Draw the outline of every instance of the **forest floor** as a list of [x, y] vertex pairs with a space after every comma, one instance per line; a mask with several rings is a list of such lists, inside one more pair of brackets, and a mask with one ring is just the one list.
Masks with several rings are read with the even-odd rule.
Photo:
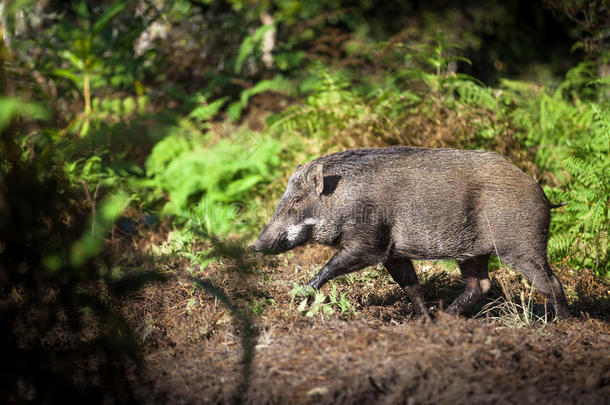
[[[190, 260], [172, 255], [167, 235], [152, 234], [130, 242], [135, 249], [121, 249], [120, 259], [124, 266], [155, 268], [172, 277], [167, 282], [151, 284], [122, 303], [122, 309], [141, 342], [144, 352], [140, 371], [132, 383], [138, 402], [146, 403], [353, 403], [453, 404], [462, 403], [610, 404], [610, 283], [583, 272], [577, 276], [560, 271], [575, 319], [555, 321], [525, 318], [517, 304], [541, 301], [516, 272], [502, 267], [492, 272], [492, 288], [487, 299], [464, 316], [453, 317], [436, 310], [459, 294], [464, 285], [455, 266], [420, 262], [416, 264], [428, 305], [433, 309], [434, 321], [426, 322], [412, 318], [411, 304], [382, 268], [367, 269], [336, 281], [337, 291], [344, 293], [358, 313], [348, 318], [335, 308], [335, 314], [306, 317], [297, 308], [300, 301], [291, 294], [295, 284], [304, 284], [333, 253], [330, 249], [317, 246], [299, 247], [290, 253], [263, 259], [228, 258], [201, 269]], [[212, 294], [196, 287], [197, 279], [205, 279], [225, 293], [243, 311], [232, 313], [223, 302], [221, 293]], [[321, 289], [329, 295], [331, 285]], [[115, 242], [124, 246], [125, 240]]]

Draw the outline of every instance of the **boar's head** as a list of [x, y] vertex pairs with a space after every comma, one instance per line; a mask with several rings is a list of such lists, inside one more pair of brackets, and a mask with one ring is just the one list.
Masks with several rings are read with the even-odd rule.
[[313, 228], [318, 222], [322, 213], [321, 196], [324, 187], [323, 168], [321, 164], [308, 164], [304, 166], [298, 166], [289, 180], [285, 193], [281, 198], [271, 219], [261, 233], [258, 239], [251, 248], [258, 252], [275, 254], [283, 252], [305, 243], [311, 238]]

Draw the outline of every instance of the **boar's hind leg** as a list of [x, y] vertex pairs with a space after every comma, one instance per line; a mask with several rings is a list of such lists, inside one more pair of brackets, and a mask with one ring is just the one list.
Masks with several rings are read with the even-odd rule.
[[561, 318], [569, 318], [570, 316], [567, 303], [562, 285], [558, 279], [553, 273], [546, 258], [538, 260], [525, 260], [522, 258], [515, 260], [508, 255], [505, 260], [526, 276], [533, 286], [543, 293], [554, 306], [557, 316]]
[[351, 272], [356, 271], [368, 266], [377, 264], [379, 260], [356, 253], [353, 251], [344, 248], [335, 253], [335, 254], [320, 271], [320, 272], [309, 281], [307, 285], [317, 289], [321, 288], [326, 282], [341, 275], [347, 274]]
[[458, 262], [462, 275], [466, 281], [466, 288], [464, 292], [454, 300], [452, 304], [447, 308], [446, 312], [453, 314], [459, 314], [475, 302], [490, 289], [490, 283], [488, 273], [488, 263], [489, 255], [475, 257], [464, 261]]
[[411, 260], [407, 258], [402, 259], [390, 257], [383, 264], [396, 283], [404, 290], [412, 304], [414, 312], [418, 316], [429, 317], [423, 296], [413, 264]]

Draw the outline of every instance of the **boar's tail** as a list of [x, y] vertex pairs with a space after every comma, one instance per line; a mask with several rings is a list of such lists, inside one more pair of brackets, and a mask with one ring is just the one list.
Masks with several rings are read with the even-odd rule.
[[550, 204], [550, 208], [553, 209], [558, 208], [564, 206], [568, 204], [568, 202], [561, 202], [563, 203], [555, 204]]

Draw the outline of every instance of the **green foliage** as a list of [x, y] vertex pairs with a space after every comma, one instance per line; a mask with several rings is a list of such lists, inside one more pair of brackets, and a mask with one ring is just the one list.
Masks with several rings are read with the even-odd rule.
[[260, 137], [247, 131], [234, 138], [220, 140], [214, 143], [205, 137], [189, 139], [181, 135], [170, 135], [155, 145], [146, 163], [147, 175], [149, 180], [146, 184], [152, 187], [155, 195], [167, 194], [168, 198], [161, 211], [163, 215], [173, 215], [184, 221], [189, 220], [190, 225], [200, 226], [209, 234], [223, 234], [232, 230], [238, 213], [250, 213], [246, 198], [252, 195], [257, 186], [271, 179], [272, 174], [271, 170], [279, 165], [280, 146], [277, 141]]
[[32, 119], [45, 119], [49, 118], [49, 112], [46, 108], [39, 104], [29, 103], [23, 101], [17, 98], [5, 97], [0, 97], [0, 132], [7, 128], [12, 120], [17, 117], [24, 117]]
[[85, 232], [78, 240], [73, 243], [70, 253], [70, 262], [72, 266], [79, 267], [99, 254], [106, 241], [106, 237], [118, 216], [126, 207], [128, 203], [128, 196], [123, 193], [119, 193], [106, 198], [101, 204], [99, 209], [94, 217], [90, 219], [89, 231]]
[[259, 81], [256, 85], [241, 92], [240, 99], [229, 106], [227, 110], [227, 114], [232, 120], [236, 121], [241, 118], [243, 109], [248, 105], [250, 98], [258, 94], [268, 91], [288, 95], [292, 93], [293, 85], [287, 80], [280, 75], [278, 75], [271, 79]]
[[238, 54], [236, 60], [234, 69], [235, 73], [239, 73], [242, 69], [246, 58], [256, 52], [261, 45], [263, 36], [265, 35], [265, 33], [276, 28], [272, 25], [263, 25], [255, 30], [252, 34], [245, 37], [240, 46]]
[[382, 265], [378, 265], [374, 267], [370, 267], [358, 272], [352, 273], [338, 279], [337, 280], [338, 283], [345, 283], [349, 285], [371, 285], [377, 280], [385, 280], [385, 282], [390, 284], [395, 283], [389, 276], [385, 269]]
[[125, 8], [128, 1], [117, 1], [106, 9], [97, 18], [93, 16], [86, 2], [82, 1], [74, 4], [73, 10], [79, 19], [74, 26], [63, 20], [56, 33], [65, 41], [66, 47], [57, 54], [63, 61], [62, 65], [67, 66], [53, 68], [51, 72], [57, 77], [67, 79], [82, 92], [87, 107], [90, 107], [91, 98], [90, 92], [101, 86], [109, 84], [116, 85], [133, 83], [133, 78], [125, 77], [118, 67], [112, 66], [104, 55], [105, 47], [115, 48], [123, 39], [117, 36], [109, 37], [101, 34], [108, 26]]
[[[510, 101], [502, 92], [489, 88], [473, 77], [454, 72], [456, 62], [471, 63], [466, 59], [455, 54], [456, 48], [439, 36], [432, 45], [410, 46], [396, 44], [391, 47], [393, 57], [401, 60], [394, 69], [379, 77], [365, 78], [347, 69], [338, 71], [321, 66], [313, 67], [301, 81], [300, 92], [308, 94], [302, 105], [294, 105], [269, 120], [271, 133], [280, 134], [289, 133], [308, 136], [324, 141], [323, 145], [340, 144], [344, 147], [361, 145], [410, 144], [429, 146], [495, 147], [510, 135], [510, 128], [501, 121], [506, 118]], [[453, 133], [447, 135], [452, 138], [452, 143], [438, 142], [417, 132], [418, 127], [428, 127], [432, 125], [448, 126]]]
[[203, 129], [209, 129], [209, 121], [217, 115], [226, 102], [226, 98], [220, 98], [208, 104], [206, 97], [202, 95], [196, 95], [193, 100], [200, 104], [187, 115], [186, 119], [198, 124], [198, 128]]
[[589, 61], [585, 62], [582, 62], [567, 72], [565, 79], [558, 88], [557, 90], [564, 98], [593, 101], [600, 95], [596, 83], [597, 75], [596, 69], [598, 67], [596, 63]]
[[549, 193], [554, 197], [568, 202], [567, 206], [554, 215], [551, 238], [549, 242], [549, 248], [552, 259], [566, 258], [570, 264], [579, 268], [584, 267], [593, 268], [600, 275], [610, 276], [610, 243], [609, 239], [610, 215], [610, 158], [610, 109], [601, 109], [591, 104], [593, 115], [587, 139], [572, 138], [568, 156], [563, 160], [567, 178], [564, 186], [559, 189], [548, 189]]
[[455, 73], [459, 61], [470, 65], [472, 63], [468, 59], [457, 55], [458, 50], [458, 46], [449, 42], [445, 35], [438, 33], [436, 37], [431, 44], [418, 44], [414, 46], [407, 46], [403, 44], [397, 45], [399, 49], [403, 48], [407, 51], [403, 53], [404, 65], [399, 71], [397, 76], [398, 80], [404, 78], [421, 82], [427, 87], [426, 92], [434, 96], [444, 95], [445, 97], [452, 96], [452, 91], [461, 84], [472, 81], [482, 84], [481, 82], [474, 78], [465, 74]]
[[295, 284], [291, 292], [292, 297], [300, 300], [296, 310], [307, 317], [330, 315], [334, 314], [335, 310], [339, 310], [342, 317], [349, 319], [354, 317], [358, 314], [354, 307], [347, 298], [344, 293], [338, 293], [335, 283], [331, 281], [331, 291], [328, 296], [323, 293], [308, 286], [306, 287]]
[[256, 315], [258, 315], [262, 313], [267, 307], [275, 305], [275, 301], [273, 299], [269, 298], [262, 298], [260, 299], [256, 299], [252, 305], [251, 308], [252, 312]]
[[315, 69], [309, 78], [302, 83], [301, 91], [310, 93], [303, 105], [296, 105], [288, 108], [282, 113], [270, 119], [270, 132], [276, 134], [288, 133], [311, 137], [315, 139], [326, 140], [332, 138], [341, 142], [349, 142], [349, 138], [365, 133], [371, 137], [381, 137], [396, 130], [393, 118], [396, 110], [407, 105], [415, 98], [400, 94], [374, 90], [371, 94], [360, 94], [357, 88], [353, 89], [349, 77], [340, 73], [331, 73], [325, 69]]

